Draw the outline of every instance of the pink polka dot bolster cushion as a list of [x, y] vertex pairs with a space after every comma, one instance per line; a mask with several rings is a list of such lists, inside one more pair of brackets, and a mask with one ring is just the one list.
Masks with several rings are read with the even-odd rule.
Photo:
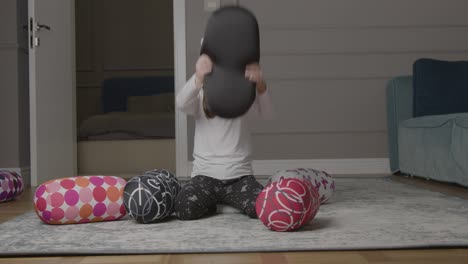
[[23, 191], [24, 189], [24, 184], [23, 180], [21, 176], [15, 172], [11, 171], [3, 170], [4, 171], [0, 171], [0, 202], [4, 202], [12, 200], [19, 196]]
[[123, 191], [126, 184], [125, 180], [121, 178], [113, 176], [78, 176], [58, 179], [45, 182], [36, 189], [34, 197], [34, 207], [37, 215], [44, 223], [51, 224], [70, 224], [94, 222], [118, 220], [123, 217], [126, 213], [123, 201]]

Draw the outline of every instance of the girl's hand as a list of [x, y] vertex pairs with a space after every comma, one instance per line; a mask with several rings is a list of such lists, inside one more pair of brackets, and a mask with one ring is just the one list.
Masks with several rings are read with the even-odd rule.
[[202, 54], [198, 59], [196, 63], [196, 70], [195, 75], [196, 79], [195, 80], [197, 87], [201, 87], [203, 84], [204, 79], [206, 75], [207, 74], [211, 73], [213, 65], [211, 60], [208, 55]]
[[253, 63], [246, 66], [245, 76], [250, 81], [256, 83], [256, 88], [259, 94], [263, 94], [266, 90], [266, 85], [264, 80], [263, 77], [261, 69], [258, 63]]

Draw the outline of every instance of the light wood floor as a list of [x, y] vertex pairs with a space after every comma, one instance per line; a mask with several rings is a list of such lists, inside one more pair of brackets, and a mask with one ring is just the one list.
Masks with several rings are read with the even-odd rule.
[[[58, 257], [0, 258], [0, 263], [23, 263], [72, 264], [125, 263], [140, 264], [138, 263], [167, 264], [197, 263], [204, 264], [212, 263], [227, 264], [241, 263], [252, 264], [303, 263], [324, 263], [328, 264], [341, 263], [351, 264], [356, 263], [387, 264], [430, 264], [435, 263], [452, 264], [468, 264], [468, 248], [454, 248], [452, 249], [401, 250], [346, 251], [295, 252], [259, 253], [215, 254], [188, 254], [154, 255], [108, 256], [88, 256]], [[461, 197], [468, 200], [468, 189], [454, 185], [437, 183], [423, 179], [392, 176], [395, 180], [409, 184]], [[0, 204], [0, 223], [8, 220], [27, 211], [32, 210], [32, 191], [30, 187], [17, 201], [9, 202]], [[0, 240], [0, 249], [2, 244]]]

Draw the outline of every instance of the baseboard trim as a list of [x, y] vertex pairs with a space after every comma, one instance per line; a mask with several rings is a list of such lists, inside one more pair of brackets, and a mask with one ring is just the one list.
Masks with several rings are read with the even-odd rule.
[[15, 172], [21, 176], [22, 177], [25, 184], [25, 185], [30, 186], [31, 181], [30, 180], [30, 167], [23, 167], [21, 168], [0, 168], [0, 170], [6, 170]]
[[[290, 168], [312, 168], [326, 171], [331, 174], [337, 174], [344, 175], [348, 174], [352, 175], [361, 174], [390, 174], [389, 159], [387, 158], [372, 158], [368, 159], [321, 159], [299, 160], [254, 160], [253, 163], [254, 175], [270, 175], [278, 170]], [[188, 172], [192, 172], [193, 162], [189, 160], [188, 165]]]

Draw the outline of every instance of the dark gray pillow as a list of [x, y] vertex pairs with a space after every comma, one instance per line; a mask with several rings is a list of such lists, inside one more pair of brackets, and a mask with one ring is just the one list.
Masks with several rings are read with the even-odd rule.
[[244, 8], [235, 6], [227, 6], [219, 9], [212, 14], [207, 23], [201, 50], [201, 54], [205, 54], [209, 56], [213, 62], [213, 71], [206, 76], [204, 83], [204, 95], [206, 99], [208, 110], [215, 115], [225, 118], [234, 118], [245, 114], [251, 106], [255, 99], [256, 93], [254, 83], [245, 78], [245, 69], [247, 64], [255, 62], [259, 62], [260, 53], [259, 34], [258, 24], [255, 17], [251, 12]]

